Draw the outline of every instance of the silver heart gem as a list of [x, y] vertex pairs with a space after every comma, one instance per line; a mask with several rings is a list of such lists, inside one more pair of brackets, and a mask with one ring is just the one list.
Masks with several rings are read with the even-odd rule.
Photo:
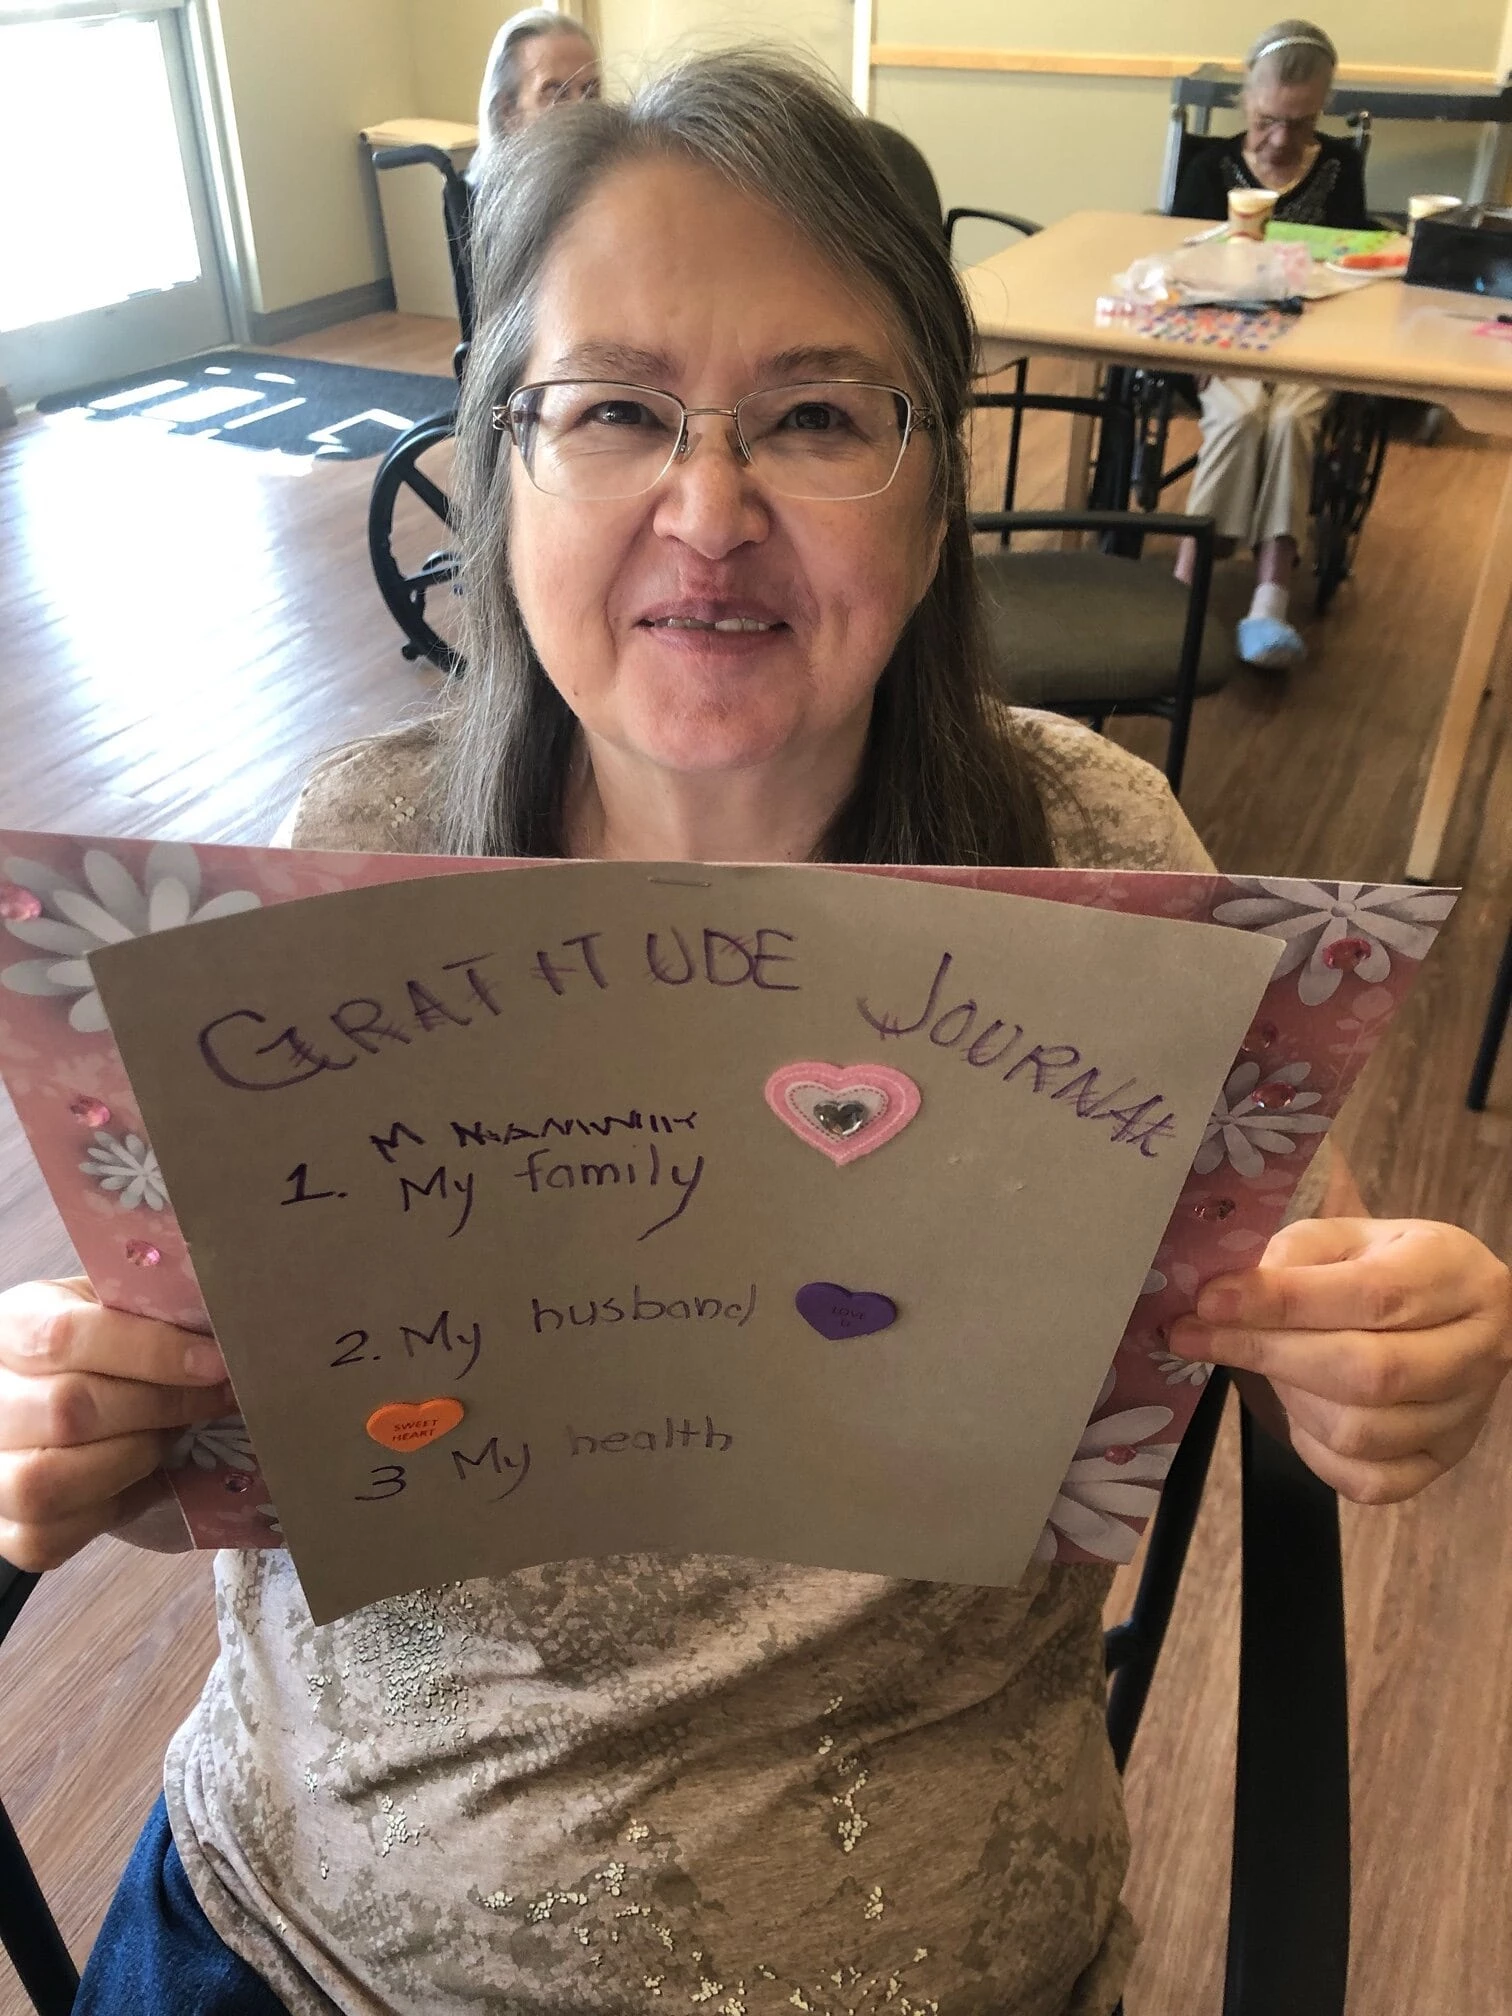
[[816, 1101], [812, 1109], [814, 1121], [827, 1133], [840, 1138], [846, 1138], [854, 1134], [870, 1122], [873, 1116], [869, 1108], [858, 1100], [840, 1101]]

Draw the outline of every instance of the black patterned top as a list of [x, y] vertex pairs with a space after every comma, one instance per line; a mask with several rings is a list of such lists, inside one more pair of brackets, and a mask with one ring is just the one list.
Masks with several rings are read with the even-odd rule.
[[[1369, 228], [1372, 222], [1366, 207], [1362, 156], [1353, 141], [1319, 134], [1319, 153], [1307, 176], [1279, 197], [1273, 214], [1276, 221], [1345, 230]], [[1233, 188], [1263, 188], [1244, 160], [1244, 133], [1226, 139], [1208, 141], [1195, 150], [1180, 176], [1171, 214], [1184, 218], [1221, 220], [1227, 217], [1228, 192]]]

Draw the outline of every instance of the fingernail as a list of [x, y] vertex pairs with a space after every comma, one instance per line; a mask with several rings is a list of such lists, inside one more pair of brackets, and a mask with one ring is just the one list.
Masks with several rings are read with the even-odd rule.
[[1209, 1323], [1222, 1323], [1236, 1319], [1242, 1314], [1242, 1297], [1237, 1289], [1209, 1284], [1200, 1291], [1196, 1305], [1197, 1315]]
[[197, 1381], [226, 1381], [228, 1376], [225, 1362], [218, 1346], [212, 1342], [196, 1342], [185, 1348], [185, 1370], [187, 1378]]

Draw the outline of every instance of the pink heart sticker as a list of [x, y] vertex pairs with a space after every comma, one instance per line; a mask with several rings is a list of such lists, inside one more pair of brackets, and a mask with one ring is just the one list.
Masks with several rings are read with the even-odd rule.
[[798, 1137], [841, 1167], [879, 1148], [903, 1130], [918, 1112], [922, 1100], [918, 1086], [901, 1071], [874, 1063], [838, 1066], [807, 1060], [774, 1070], [764, 1088], [768, 1105]]

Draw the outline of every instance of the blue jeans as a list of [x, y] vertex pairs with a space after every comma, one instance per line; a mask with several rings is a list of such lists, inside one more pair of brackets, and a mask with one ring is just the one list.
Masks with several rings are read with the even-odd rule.
[[198, 1904], [173, 1842], [164, 1801], [160, 1796], [126, 1867], [86, 1967], [74, 2007], [74, 2016], [271, 2016], [287, 2016], [287, 2011], [260, 1977], [220, 1939]]

